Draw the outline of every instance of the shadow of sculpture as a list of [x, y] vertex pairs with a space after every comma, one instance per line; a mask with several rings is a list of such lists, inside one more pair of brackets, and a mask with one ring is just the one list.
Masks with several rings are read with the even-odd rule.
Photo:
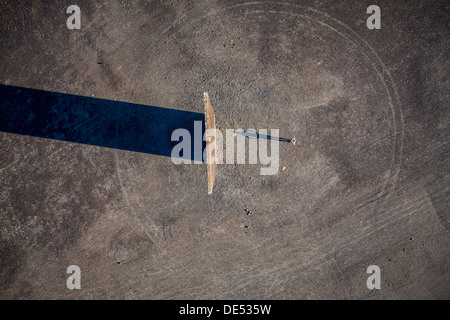
[[[202, 135], [204, 131], [204, 114], [193, 112], [94, 98], [5, 85], [0, 85], [0, 131], [18, 134], [118, 149], [170, 157], [173, 146], [180, 142], [171, 140], [172, 131], [184, 127], [194, 136], [194, 121], [202, 121]], [[194, 160], [193, 150], [190, 154], [182, 154], [177, 157]], [[203, 141], [202, 150], [206, 147]]]

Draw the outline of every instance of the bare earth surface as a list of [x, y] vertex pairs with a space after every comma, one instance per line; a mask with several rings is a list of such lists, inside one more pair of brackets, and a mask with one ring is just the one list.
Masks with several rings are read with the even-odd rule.
[[[68, 30], [66, 9], [72, 1], [26, 1], [0, 0], [0, 84], [203, 113], [203, 91], [208, 91], [215, 110], [218, 129], [280, 129], [280, 137], [297, 137], [297, 146], [280, 142], [280, 167], [276, 175], [260, 176], [261, 165], [218, 165], [213, 195], [207, 195], [206, 164], [174, 165], [170, 157], [4, 132], [0, 132], [0, 299], [450, 299], [449, 174], [449, 76], [450, 8], [447, 1], [385, 1], [381, 3], [381, 30], [368, 30], [366, 8], [375, 1], [151, 1], [75, 1], [81, 9], [81, 30]], [[381, 290], [368, 290], [366, 268], [373, 264], [381, 267]], [[66, 285], [68, 265], [81, 267], [81, 290], [69, 290]]]

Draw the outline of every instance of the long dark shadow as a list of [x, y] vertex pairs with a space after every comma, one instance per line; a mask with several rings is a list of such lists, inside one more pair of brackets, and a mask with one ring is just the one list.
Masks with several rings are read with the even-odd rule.
[[[172, 147], [179, 141], [171, 141], [172, 132], [179, 128], [187, 129], [194, 139], [194, 121], [201, 121], [201, 135], [204, 131], [204, 114], [152, 106], [135, 104], [81, 96], [38, 90], [0, 84], [0, 131], [25, 135], [118, 149], [171, 157]], [[194, 151], [189, 154], [177, 156], [179, 157], [194, 160]], [[206, 143], [202, 142], [202, 151]]]

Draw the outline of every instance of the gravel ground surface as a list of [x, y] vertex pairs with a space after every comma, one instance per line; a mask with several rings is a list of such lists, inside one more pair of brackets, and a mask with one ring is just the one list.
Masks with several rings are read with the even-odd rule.
[[[75, 1], [81, 10], [81, 29], [69, 30], [66, 25], [68, 1], [0, 1], [0, 105], [3, 118], [0, 124], [0, 299], [450, 299], [449, 174], [449, 1], [242, 1]], [[139, 130], [154, 107], [165, 108], [171, 114], [203, 114], [203, 91], [208, 91], [214, 106], [218, 129], [278, 129], [282, 138], [297, 137], [297, 146], [280, 141], [280, 165], [276, 175], [260, 175], [261, 164], [219, 164], [213, 195], [207, 195], [206, 164], [174, 164], [169, 155], [145, 148], [158, 142]], [[60, 130], [78, 130], [87, 136], [49, 136], [36, 134], [34, 109], [46, 110], [62, 121], [55, 124]], [[123, 144], [92, 143], [97, 130], [113, 130], [115, 139], [133, 136]], [[378, 3], [381, 10], [381, 29], [367, 29], [367, 6]], [[370, 264], [381, 268], [381, 290], [368, 290], [366, 283]], [[70, 264], [81, 268], [81, 290], [69, 290], [66, 286]], [[32, 99], [16, 106], [9, 103], [19, 87], [37, 89]], [[60, 113], [56, 100], [39, 98], [60, 93], [73, 95]], [[85, 111], [91, 100], [104, 104], [99, 112]], [[11, 129], [12, 114], [30, 114]], [[50, 129], [51, 119], [43, 115], [37, 123]]]

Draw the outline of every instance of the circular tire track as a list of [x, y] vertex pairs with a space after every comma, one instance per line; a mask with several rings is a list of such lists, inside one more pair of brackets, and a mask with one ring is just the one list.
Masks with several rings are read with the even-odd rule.
[[[178, 21], [172, 24], [163, 31], [155, 42], [162, 45], [163, 38], [169, 52], [172, 45], [176, 47], [186, 42], [192, 29], [201, 29], [207, 26], [208, 19], [214, 19], [214, 21], [221, 21], [217, 16], [239, 10], [239, 14], [243, 14], [248, 16], [258, 14], [296, 17], [325, 28], [334, 33], [346, 42], [354, 46], [370, 65], [382, 85], [388, 104], [392, 126], [392, 130], [389, 134], [392, 140], [391, 158], [388, 178], [381, 191], [372, 193], [357, 201], [364, 203], [354, 206], [350, 211], [355, 211], [369, 203], [382, 197], [386, 199], [395, 187], [401, 165], [404, 129], [400, 102], [395, 84], [385, 65], [370, 44], [354, 31], [342, 22], [326, 14], [315, 9], [293, 4], [274, 2], [257, 1], [228, 6], [212, 11], [190, 22]], [[141, 188], [133, 182], [134, 187], [127, 188], [122, 186], [122, 191], [139, 220], [152, 229], [151, 233], [158, 232], [158, 227], [148, 213], [139, 212], [135, 205], [135, 200], [142, 203], [137, 206], [142, 209], [146, 200], [136, 200], [139, 196], [130, 197], [130, 192], [134, 194], [142, 192]], [[159, 195], [165, 194], [165, 197], [172, 195], [172, 200], [165, 199], [164, 203], [170, 203], [170, 212], [182, 211], [186, 203], [177, 200], [179, 196], [177, 192], [171, 193], [166, 191], [174, 190], [169, 188], [165, 191], [158, 190]], [[203, 174], [199, 174], [200, 169], [193, 169], [189, 171], [196, 175], [190, 178], [197, 183], [188, 191], [192, 194], [202, 194], [203, 187], [206, 182]], [[149, 51], [149, 55], [143, 56], [136, 65], [132, 73], [136, 78], [136, 83], [140, 83], [138, 68], [142, 68], [143, 63], [152, 57], [152, 52]], [[133, 177], [134, 173], [123, 174], [122, 169], [117, 164], [117, 170], [123, 184], [129, 183], [125, 177]], [[220, 185], [220, 178], [227, 180], [234, 179], [224, 171], [228, 169], [224, 167], [223, 172], [218, 172], [219, 177], [215, 183]], [[168, 209], [167, 205], [162, 203], [156, 204], [154, 214], [161, 215], [161, 210]], [[294, 155], [298, 166], [302, 165], [301, 161]], [[220, 116], [222, 103], [217, 101]], [[286, 200], [286, 196], [280, 195], [280, 201]], [[181, 184], [185, 182], [181, 179], [176, 183]], [[164, 54], [159, 52], [154, 54], [160, 56]], [[226, 195], [222, 195], [222, 199], [228, 199]], [[274, 116], [269, 108], [270, 117]], [[169, 219], [177, 220], [173, 216]], [[176, 38], [179, 43], [174, 43]], [[182, 179], [186, 179], [185, 173]], [[271, 187], [271, 182], [267, 185]]]

